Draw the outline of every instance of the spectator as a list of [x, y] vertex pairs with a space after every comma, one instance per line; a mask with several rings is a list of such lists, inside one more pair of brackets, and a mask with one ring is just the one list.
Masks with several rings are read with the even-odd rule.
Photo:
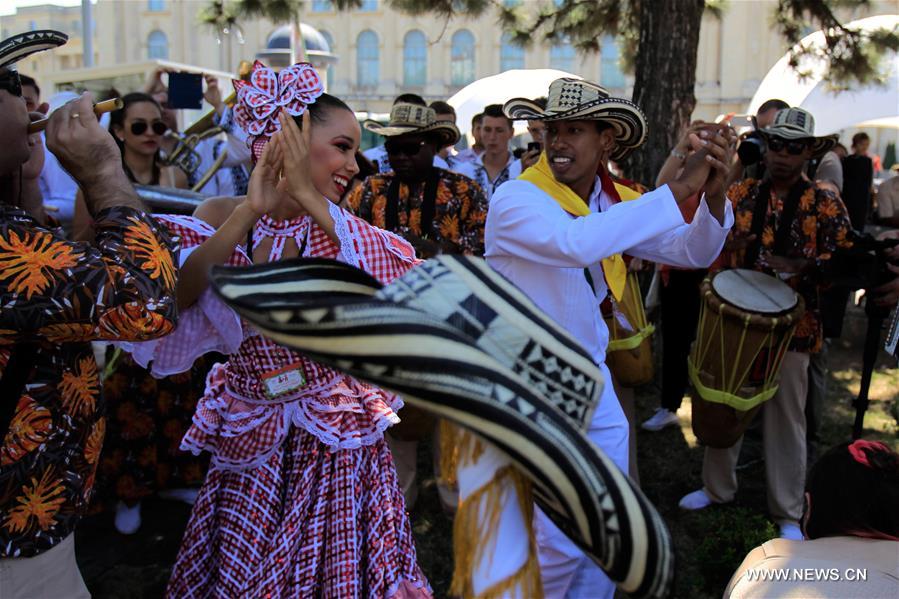
[[489, 200], [498, 187], [511, 179], [516, 179], [522, 172], [522, 163], [514, 157], [510, 149], [510, 143], [514, 134], [513, 121], [504, 114], [500, 105], [490, 105], [485, 108], [481, 129], [481, 137], [485, 150], [475, 160], [460, 166], [458, 170], [462, 174], [476, 181], [484, 191]]
[[[725, 599], [746, 599], [758, 597], [894, 598], [896, 594], [899, 575], [899, 456], [883, 442], [859, 440], [851, 443], [844, 443], [828, 451], [812, 469], [806, 486], [803, 531], [806, 541], [774, 539], [751, 551], [734, 574], [724, 594]], [[759, 573], [795, 572], [811, 568], [816, 572], [833, 572], [842, 575], [809, 579], [762, 577]], [[845, 574], [864, 569], [866, 578], [851, 579]]]
[[[828, 151], [836, 142], [836, 136], [818, 137], [814, 135], [814, 118], [802, 108], [779, 110], [771, 127], [760, 130], [767, 147], [765, 155], [767, 175], [762, 181], [747, 179], [730, 188], [727, 196], [736, 200], [734, 228], [728, 246], [735, 266], [762, 271], [783, 278], [805, 301], [805, 310], [783, 359], [777, 393], [765, 406], [762, 415], [763, 442], [769, 510], [780, 526], [781, 536], [791, 539], [800, 539], [799, 524], [802, 507], [802, 485], [805, 478], [807, 450], [805, 406], [807, 400], [809, 355], [821, 350], [823, 331], [819, 301], [820, 289], [824, 282], [820, 265], [827, 261], [837, 248], [849, 245], [850, 224], [842, 203], [830, 192], [815, 186], [803, 176], [807, 161]], [[727, 449], [706, 448], [702, 475], [704, 487], [681, 498], [680, 507], [690, 510], [702, 509], [713, 503], [725, 503], [733, 500], [738, 489], [735, 469], [743, 438]]]
[[770, 125], [778, 111], [790, 107], [787, 103], [779, 99], [770, 99], [761, 104], [755, 116], [755, 130], [743, 136], [737, 155], [737, 159], [732, 167], [728, 182], [730, 184], [747, 178], [762, 179], [764, 175], [765, 164], [762, 158], [764, 144], [758, 132]]
[[891, 169], [893, 176], [881, 183], [877, 191], [877, 204], [878, 224], [894, 228], [899, 228], [899, 163], [892, 165]]
[[22, 97], [25, 101], [27, 112], [40, 112], [46, 114], [49, 106], [40, 103], [40, 89], [35, 80], [31, 77], [26, 75], [20, 74], [22, 86]]
[[105, 429], [104, 410], [97, 367], [89, 340], [147, 340], [171, 332], [176, 314], [174, 243], [145, 212], [122, 169], [115, 143], [94, 117], [90, 93], [54, 112], [46, 131], [47, 145], [84, 191], [97, 231], [96, 245], [69, 242], [44, 215], [37, 180], [44, 153], [40, 143], [26, 133], [29, 120], [14, 63], [35, 52], [64, 44], [67, 36], [53, 31], [30, 31], [0, 42], [0, 210], [0, 325], [2, 331], [0, 389], [0, 512], [4, 517], [0, 532], [0, 577], [3, 597], [90, 597], [75, 560], [73, 531], [88, 506]]
[[852, 139], [852, 154], [842, 160], [844, 178], [843, 193], [843, 199], [849, 214], [853, 228], [859, 232], [863, 232], [871, 208], [873, 187], [874, 168], [872, 160], [867, 155], [870, 139], [866, 133], [862, 132], [854, 135]]
[[[435, 117], [437, 121], [445, 121], [453, 123], [455, 126], [457, 116], [454, 108], [446, 102], [442, 101], [436, 101], [431, 103], [430, 108], [435, 111]], [[448, 170], [455, 170], [458, 163], [453, 144], [440, 149], [435, 157], [444, 161], [444, 164], [440, 164], [435, 158], [434, 166]]]
[[[536, 164], [542, 151], [544, 146], [545, 124], [541, 121], [526, 121], [527, 125], [527, 129], [532, 140], [531, 144], [538, 144], [536, 148], [525, 152], [520, 158], [522, 166], [522, 171]], [[534, 104], [542, 109], [545, 109], [547, 101], [546, 97], [541, 97], [534, 100]]]
[[471, 130], [474, 143], [471, 147], [462, 151], [457, 154], [457, 160], [463, 162], [473, 162], [484, 150], [481, 135], [481, 129], [483, 122], [484, 113], [480, 113], [471, 118]]
[[[364, 157], [376, 165], [381, 173], [391, 172], [392, 170], [384, 144], [371, 148], [363, 152]], [[423, 98], [416, 94], [406, 93], [400, 95], [395, 98], [393, 104], [394, 106], [400, 103], [417, 105], [418, 106], [427, 107], [427, 104]], [[445, 168], [445, 163], [440, 157], [435, 157], [434, 166], [441, 168]]]

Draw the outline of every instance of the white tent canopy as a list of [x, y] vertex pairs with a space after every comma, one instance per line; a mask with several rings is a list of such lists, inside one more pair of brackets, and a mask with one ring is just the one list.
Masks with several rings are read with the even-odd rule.
[[[470, 131], [472, 118], [490, 104], [503, 104], [512, 98], [521, 97], [533, 99], [546, 95], [550, 84], [553, 80], [564, 77], [581, 78], [566, 72], [552, 69], [515, 69], [478, 80], [463, 88], [449, 99], [448, 103], [455, 108], [457, 116], [456, 122], [462, 134], [467, 135]], [[515, 122], [516, 134], [524, 132], [526, 128], [524, 122]]]
[[[857, 126], [899, 127], [899, 54], [894, 52], [884, 57], [883, 64], [887, 80], [884, 86], [874, 84], [856, 87], [850, 90], [835, 92], [821, 79], [825, 66], [822, 61], [812, 58], [803, 59], [799, 69], [810, 72], [810, 76], [802, 81], [797, 72], [789, 66], [787, 54], [775, 64], [764, 78], [749, 105], [748, 112], [754, 115], [762, 103], [768, 99], [779, 98], [791, 105], [807, 109], [815, 118], [817, 135], [826, 135]], [[899, 25], [899, 15], [883, 15], [852, 21], [848, 26], [866, 31], [884, 28], [891, 29]], [[800, 43], [804, 46], [808, 44], [824, 47], [824, 33], [819, 31], [805, 37]]]

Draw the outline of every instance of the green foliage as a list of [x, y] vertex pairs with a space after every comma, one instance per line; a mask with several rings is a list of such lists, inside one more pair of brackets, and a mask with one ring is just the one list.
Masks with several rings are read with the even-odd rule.
[[[885, 77], [881, 65], [883, 55], [888, 50], [899, 51], [899, 27], [892, 30], [882, 28], [871, 32], [866, 32], [841, 24], [834, 14], [834, 10], [840, 8], [851, 9], [866, 8], [869, 4], [868, 0], [778, 0], [778, 7], [773, 20], [785, 39], [792, 47], [789, 53], [789, 64], [803, 77], [809, 75], [808, 69], [801, 65], [805, 59], [822, 61], [826, 66], [823, 80], [835, 89], [847, 89], [853, 84], [884, 83]], [[810, 27], [824, 31], [825, 42], [823, 46], [798, 45]]]
[[712, 508], [701, 513], [701, 521], [697, 523], [697, 534], [702, 540], [696, 549], [695, 557], [705, 581], [704, 588], [725, 588], [733, 573], [752, 549], [777, 536], [777, 531], [771, 522], [755, 511], [740, 507]]
[[896, 145], [894, 142], [890, 142], [886, 147], [886, 148], [883, 160], [883, 166], [884, 170], [890, 169], [897, 161], [896, 149]]

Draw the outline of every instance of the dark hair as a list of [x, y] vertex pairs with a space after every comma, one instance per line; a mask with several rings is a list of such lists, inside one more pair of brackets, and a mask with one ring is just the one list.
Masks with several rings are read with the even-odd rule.
[[362, 154], [363, 153], [358, 151], [354, 154], [359, 171], [353, 178], [363, 181], [370, 176], [377, 174], [378, 170], [374, 164]]
[[533, 100], [533, 103], [543, 110], [545, 110], [547, 105], [547, 98], [544, 96], [537, 98]]
[[[316, 99], [316, 101], [308, 106], [311, 122], [323, 122], [327, 120], [330, 113], [336, 109], [345, 110], [352, 113], [354, 111], [344, 101], [330, 94], [324, 93]], [[298, 126], [302, 129], [302, 115], [293, 118]]]
[[[122, 161], [122, 165], [126, 175], [132, 183], [138, 183], [132, 171], [125, 161], [125, 151], [124, 142], [120, 140], [115, 134], [115, 127], [123, 127], [128, 109], [133, 105], [146, 102], [152, 104], [162, 113], [162, 106], [151, 96], [141, 92], [133, 92], [122, 96], [123, 107], [110, 113], [110, 119], [108, 130], [113, 137], [120, 150]], [[155, 185], [159, 183], [160, 169], [158, 165], [159, 159], [159, 151], [157, 151], [153, 166], [151, 185]]]
[[778, 99], [769, 99], [762, 104], [757, 110], [757, 114], [761, 114], [769, 111], [773, 109], [780, 110], [790, 108], [789, 104], [782, 100]]
[[484, 114], [482, 113], [478, 113], [472, 117], [471, 123], [472, 127], [473, 128], [479, 124], [483, 121]]
[[[831, 449], [816, 462], [809, 473], [806, 488], [811, 498], [808, 520], [805, 524], [805, 535], [810, 539], [831, 536], [844, 536], [859, 533], [880, 533], [899, 538], [899, 455], [883, 443], [857, 441], [853, 443], [843, 443]], [[868, 464], [860, 463], [859, 457]]]
[[860, 132], [853, 135], [852, 140], [852, 146], [854, 147], [865, 141], [870, 141], [870, 138], [868, 134], [864, 132]]
[[20, 73], [19, 77], [20, 77], [21, 84], [24, 88], [24, 86], [28, 86], [33, 87], [36, 91], [38, 96], [40, 96], [40, 89], [36, 82], [34, 78]]
[[421, 106], [427, 106], [427, 104], [423, 98], [419, 95], [410, 93], [405, 93], [396, 97], [393, 103], [395, 105], [399, 103], [404, 103], [413, 104]]
[[442, 101], [435, 101], [430, 104], [430, 108], [434, 110], [437, 114], [452, 114], [455, 120], [456, 115], [456, 111], [451, 105], [446, 102]]
[[487, 117], [498, 118], [502, 118], [506, 120], [510, 128], [513, 129], [514, 124], [512, 119], [511, 119], [504, 113], [501, 105], [497, 104], [493, 104], [485, 107], [483, 112], [483, 116]]

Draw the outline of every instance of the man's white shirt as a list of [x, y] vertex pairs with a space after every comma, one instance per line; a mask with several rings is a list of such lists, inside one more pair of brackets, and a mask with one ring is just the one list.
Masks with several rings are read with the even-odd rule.
[[520, 160], [515, 158], [510, 150], [508, 162], [492, 181], [483, 162], [484, 153], [476, 156], [474, 160], [467, 162], [463, 162], [457, 165], [456, 171], [474, 180], [481, 186], [489, 201], [499, 187], [508, 182], [517, 178], [522, 172]]

